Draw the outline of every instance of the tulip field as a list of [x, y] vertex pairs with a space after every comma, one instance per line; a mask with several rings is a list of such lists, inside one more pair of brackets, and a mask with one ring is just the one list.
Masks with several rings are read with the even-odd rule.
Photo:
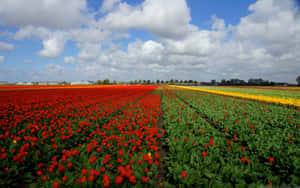
[[0, 187], [240, 187], [281, 186], [296, 187], [300, 185], [300, 108], [294, 100], [275, 103], [265, 101], [219, 94], [179, 87], [146, 85], [144, 86], [116, 86], [38, 87], [0, 87]]

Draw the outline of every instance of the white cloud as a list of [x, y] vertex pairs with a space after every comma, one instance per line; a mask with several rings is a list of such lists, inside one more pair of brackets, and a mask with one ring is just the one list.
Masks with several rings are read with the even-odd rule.
[[238, 40], [250, 40], [260, 45], [265, 47], [271, 54], [275, 56], [279, 56], [283, 55], [288, 52], [295, 50], [300, 50], [300, 18], [299, 14], [293, 4], [292, 0], [281, 1], [279, 0], [261, 0], [249, 6], [249, 10], [253, 12], [246, 17], [242, 18], [241, 23], [237, 26], [236, 31], [236, 36]]
[[5, 58], [4, 56], [0, 56], [0, 64], [4, 62]]
[[0, 51], [10, 51], [14, 50], [14, 45], [12, 44], [7, 43], [3, 42], [0, 41]]
[[134, 61], [141, 63], [144, 62], [150, 63], [148, 62], [159, 62], [162, 60], [163, 56], [164, 47], [162, 44], [151, 40], [144, 42], [138, 40], [138, 41], [132, 43], [128, 45], [128, 58], [133, 59], [134, 59]]
[[213, 22], [212, 29], [214, 29], [221, 30], [225, 28], [225, 22], [224, 20], [219, 18], [215, 15], [214, 15], [211, 17]]
[[96, 59], [101, 53], [101, 45], [96, 43], [79, 43], [78, 46], [79, 48], [80, 46], [81, 50], [78, 55], [79, 60], [88, 61], [92, 61]]
[[45, 38], [49, 36], [51, 32], [50, 30], [45, 28], [46, 27], [37, 27], [30, 25], [22, 27], [15, 33], [14, 38], [16, 40], [22, 40], [26, 38], [29, 38], [33, 36], [38, 36], [40, 38]]
[[64, 46], [67, 39], [65, 33], [57, 32], [55, 33], [54, 33], [50, 36], [43, 40], [43, 45], [44, 49], [39, 52], [38, 53], [37, 55], [49, 58], [54, 58], [59, 56], [64, 50]]
[[115, 30], [126, 30], [132, 28], [144, 29], [149, 31], [159, 36], [163, 37], [174, 38], [178, 38], [182, 37], [186, 35], [185, 32], [193, 31], [197, 28], [189, 23], [191, 19], [190, 14], [190, 10], [187, 5], [185, 0], [145, 0], [142, 4], [135, 7], [122, 2], [111, 12], [108, 13], [104, 18], [100, 19], [99, 24], [103, 28]]
[[100, 12], [104, 13], [109, 11], [113, 9], [116, 5], [120, 3], [120, 0], [104, 0], [101, 7]]
[[111, 37], [111, 32], [101, 30], [100, 28], [88, 27], [90, 28], [83, 28], [71, 30], [70, 33], [72, 37], [72, 40], [75, 41], [79, 42], [96, 43], [106, 41]]
[[19, 0], [1, 0], [0, 13], [0, 25], [13, 26], [24, 26], [28, 25], [41, 26], [53, 28], [66, 28], [78, 26], [85, 24], [89, 21], [90, 17], [87, 13], [87, 5], [86, 0], [25, 0], [27, 1]]
[[164, 39], [163, 40], [167, 47], [170, 52], [173, 53], [185, 55], [185, 54], [190, 55], [202, 56], [203, 55], [208, 55], [214, 52], [218, 46], [218, 43], [213, 41], [212, 31], [209, 31], [202, 30], [200, 31], [188, 33], [190, 34], [182, 40]]
[[75, 64], [76, 60], [75, 58], [71, 56], [66, 56], [68, 57], [64, 57], [64, 62], [68, 64]]

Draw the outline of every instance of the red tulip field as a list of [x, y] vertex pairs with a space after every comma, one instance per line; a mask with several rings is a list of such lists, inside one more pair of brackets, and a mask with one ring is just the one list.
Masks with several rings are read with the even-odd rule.
[[104, 86], [100, 87], [53, 88], [17, 89], [8, 87], [0, 91], [0, 187], [237, 187], [282, 186], [295, 187], [300, 185], [300, 106], [276, 104], [166, 86]]

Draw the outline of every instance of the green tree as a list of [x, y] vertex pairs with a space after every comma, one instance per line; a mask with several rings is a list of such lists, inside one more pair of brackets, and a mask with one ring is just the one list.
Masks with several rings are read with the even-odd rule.
[[110, 82], [108, 78], [107, 78], [103, 81], [104, 85], [109, 85]]

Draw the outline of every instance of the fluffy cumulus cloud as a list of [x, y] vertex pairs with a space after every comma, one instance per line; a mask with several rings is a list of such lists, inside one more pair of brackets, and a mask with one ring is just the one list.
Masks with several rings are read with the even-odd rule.
[[236, 38], [243, 40], [250, 40], [254, 41], [267, 48], [268, 52], [275, 56], [281, 56], [288, 52], [295, 50], [299, 51], [300, 35], [300, 16], [292, 1], [266, 0], [261, 0], [250, 6], [249, 9], [252, 13], [246, 17], [241, 19], [241, 23], [237, 26], [236, 31]]
[[[74, 41], [79, 51], [77, 56], [64, 57], [64, 62], [74, 64], [76, 75], [80, 75], [82, 79], [103, 79], [107, 77], [118, 80], [145, 79], [186, 79], [205, 80], [237, 77], [243, 79], [247, 79], [251, 77], [260, 77], [277, 81], [287, 81], [294, 82], [300, 68], [300, 11], [295, 7], [294, 0], [258, 0], [249, 7], [249, 15], [242, 17], [237, 25], [228, 25], [225, 20], [215, 15], [211, 15], [210, 28], [203, 30], [191, 24], [191, 15], [186, 0], [145, 0], [137, 5], [132, 5], [120, 0], [104, 0], [102, 5], [96, 14], [102, 16], [93, 18], [87, 11], [85, 0], [59, 1], [44, 1], [30, 0], [25, 4], [16, 0], [1, 0], [9, 9], [0, 8], [0, 25], [20, 26], [13, 39], [20, 40], [36, 37], [42, 41], [43, 49], [37, 53], [40, 57], [55, 58], [62, 54], [68, 40]], [[118, 39], [130, 38], [130, 29], [144, 30], [153, 34], [156, 39], [136, 39], [124, 45], [118, 43]], [[48, 75], [70, 76], [62, 65], [48, 64], [45, 69]], [[0, 49], [8, 49], [7, 44], [0, 44]], [[46, 3], [49, 9], [44, 10]], [[21, 11], [29, 5], [33, 6]], [[41, 16], [32, 16], [40, 13]]]
[[22, 40], [27, 38], [31, 38], [32, 36], [36, 36], [40, 38], [45, 38], [49, 36], [51, 32], [50, 31], [50, 30], [44, 27], [38, 27], [30, 25], [27, 25], [23, 27], [20, 27], [18, 31], [15, 33], [13, 38], [16, 40]]
[[116, 30], [126, 30], [132, 28], [144, 29], [149, 31], [158, 36], [165, 37], [179, 38], [185, 35], [185, 32], [193, 31], [197, 28], [189, 23], [191, 19], [190, 14], [190, 10], [187, 5], [185, 0], [145, 0], [141, 5], [135, 6], [131, 6], [124, 2], [118, 4], [118, 6], [116, 7], [103, 18], [99, 20], [99, 25], [107, 29]]
[[78, 26], [86, 22], [90, 17], [87, 13], [87, 2], [84, 0], [25, 0], [27, 1], [19, 0], [0, 0], [0, 24], [8, 26], [24, 26], [28, 25], [41, 26], [53, 28], [66, 28], [71, 27]]
[[12, 44], [7, 43], [3, 42], [0, 41], [0, 51], [10, 51], [14, 50], [14, 45]]
[[59, 56], [64, 50], [64, 46], [66, 41], [66, 37], [63, 33], [58, 32], [51, 35], [43, 40], [43, 45], [44, 49], [39, 52], [38, 53], [39, 56], [41, 56], [49, 58], [54, 58]]

